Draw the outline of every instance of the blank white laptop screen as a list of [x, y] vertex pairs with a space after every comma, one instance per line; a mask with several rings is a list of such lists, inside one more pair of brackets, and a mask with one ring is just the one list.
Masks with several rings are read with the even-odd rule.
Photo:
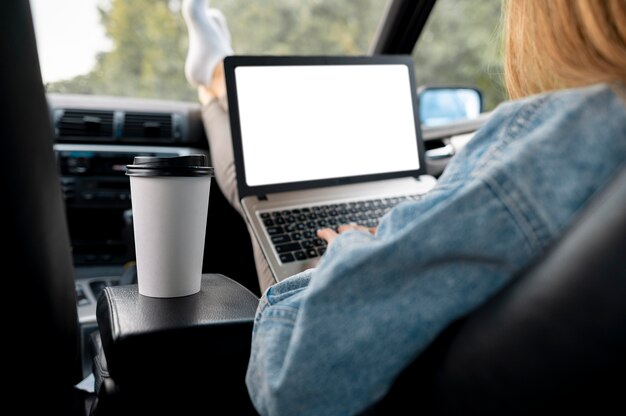
[[272, 66], [244, 66], [235, 68], [243, 156], [247, 186], [256, 186], [415, 170], [419, 168], [416, 126], [408, 67], [400, 64], [387, 65]]

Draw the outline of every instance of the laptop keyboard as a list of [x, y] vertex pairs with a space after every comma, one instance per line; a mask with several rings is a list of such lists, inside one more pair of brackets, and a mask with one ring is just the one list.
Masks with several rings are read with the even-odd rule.
[[260, 217], [282, 263], [287, 263], [320, 257], [326, 250], [326, 242], [316, 236], [316, 230], [324, 228], [332, 228], [336, 230], [339, 225], [353, 223], [369, 227], [377, 227], [381, 217], [400, 202], [419, 199], [419, 195], [397, 197], [301, 207], [278, 211], [268, 211], [259, 213]]

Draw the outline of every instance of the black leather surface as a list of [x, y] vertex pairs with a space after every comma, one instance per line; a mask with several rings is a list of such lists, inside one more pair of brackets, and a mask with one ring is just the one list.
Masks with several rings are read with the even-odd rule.
[[105, 358], [109, 376], [114, 381], [115, 389], [111, 383], [99, 395], [99, 413], [109, 413], [157, 410], [170, 407], [178, 412], [195, 412], [203, 409], [228, 408], [239, 413], [253, 412], [244, 383], [250, 348], [253, 319], [258, 303], [256, 296], [235, 281], [218, 274], [203, 275], [202, 290], [198, 294], [180, 298], [159, 299], [140, 296], [136, 285], [106, 288], [98, 301], [97, 315]]
[[[0, 190], [3, 200], [2, 253], [4, 270], [16, 270], [16, 273], [3, 273], [2, 291], [5, 303], [3, 342], [4, 355], [12, 364], [5, 366], [4, 380], [10, 383], [8, 400], [18, 399], [14, 392], [27, 391], [28, 399], [21, 401], [32, 413], [37, 413], [37, 407], [42, 406], [52, 413], [70, 414], [75, 405], [73, 384], [80, 380], [80, 367], [78, 326], [71, 254], [58, 173], [53, 150], [52, 130], [39, 67], [33, 27], [28, 1], [1, 1], [0, 6], [0, 112], [2, 116], [0, 127]], [[22, 408], [9, 406], [20, 414]]]
[[623, 414], [626, 410], [623, 393], [626, 388], [624, 375], [626, 368], [626, 170], [616, 179], [573, 225], [561, 240], [537, 264], [484, 306], [450, 328], [399, 377], [390, 393], [370, 414], [382, 414], [397, 406], [433, 414], [491, 414], [498, 415], [555, 413]]
[[253, 319], [258, 303], [258, 298], [242, 286], [225, 276], [213, 274], [205, 274], [202, 279], [201, 291], [194, 295], [176, 298], [154, 298], [139, 295], [137, 285], [106, 287], [104, 298], [98, 302], [98, 318], [111, 317], [111, 322], [100, 322], [101, 332], [110, 326], [110, 339], [103, 335], [103, 340], [112, 346], [118, 342], [123, 342], [127, 339], [149, 333], [188, 329], [241, 320], [246, 321]]

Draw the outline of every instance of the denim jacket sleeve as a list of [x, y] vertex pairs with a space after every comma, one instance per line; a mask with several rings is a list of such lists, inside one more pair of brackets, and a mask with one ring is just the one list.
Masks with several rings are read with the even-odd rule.
[[[383, 396], [399, 373], [450, 323], [474, 309], [502, 287], [552, 240], [596, 189], [603, 185], [626, 158], [626, 127], [623, 104], [606, 87], [590, 92], [584, 90], [561, 100], [550, 95], [505, 105], [476, 136], [462, 155], [457, 156], [436, 188], [420, 200], [399, 205], [383, 219], [376, 235], [353, 231], [339, 235], [317, 268], [292, 277], [270, 288], [263, 297], [256, 316], [251, 355], [246, 382], [253, 401], [259, 413], [273, 415], [346, 415], [360, 412]], [[562, 120], [547, 129], [545, 118], [564, 112], [563, 103], [572, 106], [576, 97], [582, 109], [595, 94], [611, 102], [613, 115], [621, 110], [622, 121], [613, 123], [606, 135], [621, 135], [622, 143], [595, 151], [584, 147], [585, 137], [573, 138], [567, 146], [583, 146], [579, 151], [601, 153], [565, 158], [558, 147], [555, 153], [535, 155], [524, 151], [540, 145], [556, 132], [576, 136], [581, 127]], [[555, 191], [554, 170], [577, 176], [562, 180], [584, 187], [583, 192], [570, 184]], [[571, 165], [585, 162], [596, 167], [600, 159], [605, 163], [585, 179]], [[532, 158], [548, 158], [545, 165], [533, 165]], [[541, 184], [551, 178], [552, 188]]]

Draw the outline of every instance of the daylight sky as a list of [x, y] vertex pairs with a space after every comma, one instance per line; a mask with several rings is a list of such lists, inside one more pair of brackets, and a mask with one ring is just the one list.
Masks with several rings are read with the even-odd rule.
[[96, 7], [101, 0], [30, 0], [34, 21], [42, 75], [44, 83], [70, 78], [76, 75], [87, 73], [94, 66], [96, 53], [110, 48], [110, 43], [105, 36], [103, 27], [100, 23]]

